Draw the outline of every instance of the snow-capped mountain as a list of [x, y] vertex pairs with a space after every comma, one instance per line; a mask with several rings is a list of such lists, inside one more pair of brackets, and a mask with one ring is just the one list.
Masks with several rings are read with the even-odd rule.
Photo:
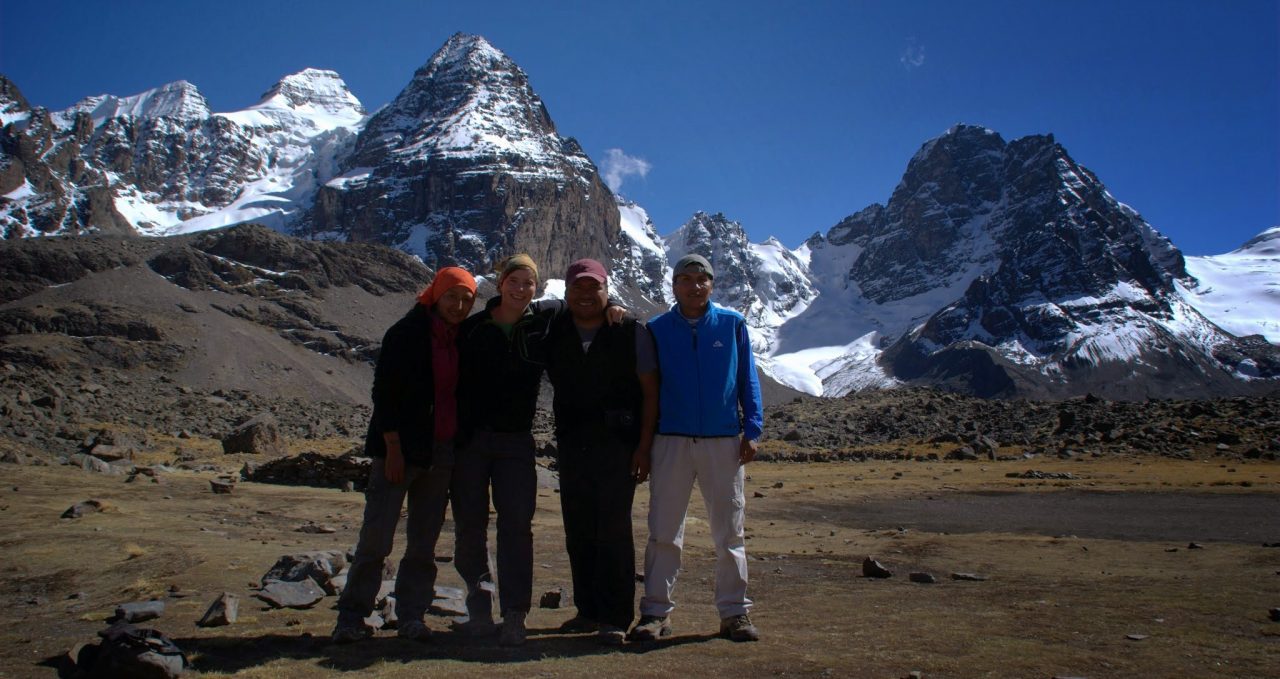
[[570, 260], [592, 256], [611, 265], [614, 293], [642, 314], [671, 300], [671, 264], [690, 251], [709, 257], [716, 269], [715, 300], [747, 316], [761, 368], [783, 383], [814, 394], [833, 395], [906, 383], [938, 385], [985, 395], [1064, 396], [1087, 391], [1129, 397], [1236, 393], [1280, 380], [1280, 254], [1280, 228], [1267, 231], [1234, 253], [1189, 259], [1046, 135], [1006, 141], [992, 130], [963, 124], [922, 145], [887, 202], [866, 207], [791, 251], [773, 238], [753, 245], [740, 224], [720, 214], [698, 213], [664, 240], [642, 207], [612, 194], [576, 141], [560, 134], [522, 69], [481, 37], [456, 34], [418, 70], [397, 98], [370, 117], [335, 72], [310, 69], [285, 77], [246, 110], [215, 114], [195, 86], [181, 81], [128, 97], [99, 94], [58, 113], [29, 105], [15, 85], [0, 75], [0, 235], [6, 238], [94, 231], [166, 236], [252, 221], [304, 237], [382, 243], [418, 256], [431, 267], [457, 263], [484, 274], [499, 257], [524, 250], [540, 262], [550, 293]]
[[591, 161], [573, 138], [561, 137], [523, 70], [481, 37], [456, 34], [414, 75], [412, 81], [388, 106], [376, 113], [362, 130], [351, 153], [342, 163], [344, 173], [323, 185], [303, 232], [313, 237], [382, 242], [421, 256], [428, 265], [459, 264], [484, 272], [500, 257], [519, 251], [528, 252], [550, 272], [563, 271], [576, 257], [610, 258], [619, 239], [620, 219], [617, 204]]
[[668, 262], [672, 266], [682, 257], [691, 253], [702, 255], [712, 262], [715, 273], [715, 299], [717, 303], [741, 311], [752, 329], [753, 346], [758, 353], [766, 355], [773, 353], [776, 330], [789, 319], [804, 311], [816, 294], [802, 260], [773, 237], [760, 244], [751, 244], [741, 224], [730, 220], [720, 213], [710, 215], [698, 211], [689, 221], [665, 238]]
[[6, 109], [5, 168], [0, 178], [0, 190], [6, 198], [0, 206], [0, 227], [8, 236], [53, 235], [93, 230], [172, 235], [254, 220], [279, 227], [313, 200], [316, 184], [334, 176], [337, 160], [351, 144], [365, 110], [333, 71], [309, 69], [285, 77], [265, 94], [258, 104], [238, 112], [213, 113], [195, 85], [181, 81], [126, 97], [102, 95], [87, 98], [59, 113], [30, 108], [19, 96], [7, 96], [0, 87], [0, 108]]
[[1186, 257], [1186, 269], [1195, 282], [1190, 286], [1180, 284], [1181, 291], [1198, 310], [1220, 327], [1239, 337], [1260, 335], [1273, 344], [1280, 344], [1280, 225], [1263, 232], [1232, 252], [1220, 255], [1199, 257]]
[[872, 205], [803, 246], [819, 296], [805, 311], [782, 325], [770, 363], [780, 380], [812, 392], [838, 395], [854, 389], [904, 382], [939, 384], [985, 395], [1064, 395], [1094, 391], [1123, 396], [1223, 393], [1253, 378], [1280, 376], [1276, 347], [1238, 339], [1208, 320], [1180, 290], [1195, 284], [1179, 251], [1130, 208], [1116, 201], [1090, 171], [1076, 163], [1051, 136], [1032, 136], [1007, 143], [991, 129], [959, 125], [921, 147], [886, 206]]
[[664, 242], [645, 210], [637, 204], [617, 196], [621, 230], [616, 253], [612, 261], [611, 276], [615, 286], [628, 287], [639, 291], [650, 301], [663, 306], [675, 302], [669, 282], [672, 276]]

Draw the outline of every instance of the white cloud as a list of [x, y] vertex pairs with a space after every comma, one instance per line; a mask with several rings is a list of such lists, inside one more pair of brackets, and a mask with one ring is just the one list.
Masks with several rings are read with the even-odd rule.
[[900, 58], [900, 62], [908, 71], [921, 66], [925, 63], [925, 49], [923, 45], [919, 44], [915, 37], [907, 38], [907, 44]]
[[615, 194], [619, 191], [625, 179], [630, 176], [637, 176], [643, 179], [652, 167], [650, 163], [641, 158], [626, 155], [620, 148], [606, 149], [601, 167], [606, 183]]

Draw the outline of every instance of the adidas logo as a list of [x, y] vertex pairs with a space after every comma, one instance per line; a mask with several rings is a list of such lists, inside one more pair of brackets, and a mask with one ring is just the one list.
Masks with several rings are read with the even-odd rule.
[[724, 346], [724, 345], [720, 340], [716, 340], [713, 344], [713, 348], [720, 348]]

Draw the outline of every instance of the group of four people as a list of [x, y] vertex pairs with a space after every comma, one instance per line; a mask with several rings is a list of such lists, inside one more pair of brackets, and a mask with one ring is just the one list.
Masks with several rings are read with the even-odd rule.
[[[450, 502], [455, 526], [455, 565], [467, 587], [467, 620], [454, 629], [475, 637], [497, 633], [503, 645], [523, 644], [531, 602], [533, 567], [532, 520], [536, 504], [535, 444], [531, 432], [543, 371], [552, 383], [563, 518], [577, 614], [559, 628], [565, 632], [596, 632], [602, 642], [647, 641], [670, 635], [674, 588], [680, 565], [686, 513], [695, 480], [702, 493], [716, 551], [715, 596], [723, 636], [739, 641], [757, 640], [759, 634], [750, 620], [744, 535], [743, 465], [753, 459], [763, 423], [759, 383], [743, 316], [710, 302], [714, 272], [706, 258], [690, 254], [675, 264], [672, 283], [677, 305], [644, 325], [628, 317], [609, 299], [607, 271], [599, 262], [585, 258], [568, 266], [565, 300], [533, 301], [538, 285], [538, 267], [528, 255], [515, 255], [500, 266], [497, 295], [478, 313], [470, 315], [477, 289], [473, 276], [458, 267], [441, 268], [409, 313], [387, 331], [375, 371], [372, 416], [365, 448], [373, 459], [362, 527], [332, 637], [341, 644], [371, 636], [365, 619], [371, 614], [403, 505], [407, 499], [406, 548], [394, 583], [399, 637], [425, 641], [432, 633], [423, 620], [433, 598], [436, 569], [434, 550]], [[631, 517], [635, 485], [649, 478], [651, 486], [640, 617], [634, 628], [635, 564]], [[491, 499], [497, 515], [497, 587], [502, 623], [495, 624], [487, 534]]]

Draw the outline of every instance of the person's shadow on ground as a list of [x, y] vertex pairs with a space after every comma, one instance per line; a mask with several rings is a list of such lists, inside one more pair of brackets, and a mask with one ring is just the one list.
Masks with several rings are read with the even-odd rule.
[[714, 634], [672, 636], [661, 641], [609, 646], [600, 644], [592, 634], [565, 635], [554, 628], [530, 630], [526, 644], [516, 647], [499, 646], [496, 636], [478, 639], [446, 631], [437, 632], [430, 641], [423, 642], [400, 639], [391, 632], [383, 632], [370, 639], [350, 644], [336, 645], [327, 636], [270, 634], [254, 637], [194, 637], [175, 639], [175, 643], [187, 653], [194, 669], [203, 672], [232, 673], [281, 659], [303, 660], [314, 659], [320, 666], [341, 671], [359, 671], [379, 663], [392, 662], [409, 663], [432, 659], [484, 663], [514, 663], [615, 653], [642, 654], [691, 643], [702, 643], [720, 638]]

